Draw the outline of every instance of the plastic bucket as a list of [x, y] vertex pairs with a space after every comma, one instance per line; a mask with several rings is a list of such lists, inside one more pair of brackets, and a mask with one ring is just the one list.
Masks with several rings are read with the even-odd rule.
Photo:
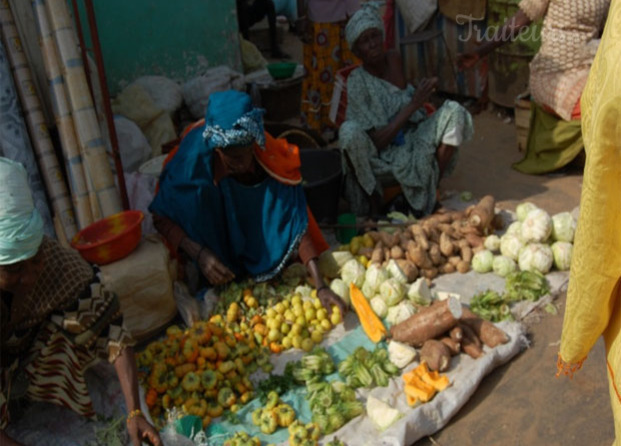
[[357, 228], [355, 227], [356, 221], [356, 215], [352, 213], [339, 214], [337, 222], [340, 225], [351, 225], [351, 227], [336, 228], [335, 235], [338, 241], [342, 244], [348, 244], [357, 234]]
[[342, 176], [341, 155], [339, 150], [319, 149], [305, 149], [300, 151], [302, 180], [307, 202], [317, 222], [322, 223], [334, 223], [337, 218], [339, 202], [341, 194], [341, 184]]

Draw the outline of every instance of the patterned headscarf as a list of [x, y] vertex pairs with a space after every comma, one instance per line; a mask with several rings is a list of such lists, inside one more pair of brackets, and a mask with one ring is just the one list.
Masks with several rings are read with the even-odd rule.
[[265, 138], [263, 124], [263, 118], [264, 110], [253, 107], [251, 99], [248, 94], [234, 90], [215, 92], [210, 95], [205, 120], [206, 127], [203, 133], [203, 137], [206, 144], [220, 148], [248, 146], [255, 142], [262, 148], [265, 144]]
[[371, 1], [362, 5], [362, 6], [349, 20], [345, 29], [345, 36], [350, 48], [353, 48], [356, 41], [365, 30], [376, 28], [385, 33], [383, 22], [379, 12], [380, 3]]
[[26, 170], [21, 164], [0, 156], [0, 265], [13, 264], [34, 256], [37, 252], [43, 238], [43, 221], [34, 204], [28, 181], [28, 176]]

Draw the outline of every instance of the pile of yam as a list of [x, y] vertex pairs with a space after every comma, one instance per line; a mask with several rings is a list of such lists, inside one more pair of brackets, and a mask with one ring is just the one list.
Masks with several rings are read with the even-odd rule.
[[368, 231], [375, 244], [374, 248], [361, 248], [357, 254], [366, 256], [373, 263], [385, 265], [392, 259], [396, 261], [411, 282], [421, 276], [431, 280], [439, 274], [458, 272], [465, 273], [469, 271], [473, 254], [482, 249], [485, 236], [501, 227], [502, 221], [499, 214], [495, 214], [495, 199], [489, 195], [484, 197], [476, 204], [463, 211], [442, 210], [407, 227], [401, 228], [392, 233], [384, 231]]
[[449, 368], [451, 357], [463, 352], [476, 360], [484, 354], [483, 345], [493, 348], [509, 341], [508, 335], [502, 330], [492, 323], [479, 317], [453, 297], [440, 301], [436, 301], [430, 306], [424, 308], [404, 321], [391, 327], [390, 331], [391, 339], [420, 349], [420, 360], [427, 362], [429, 369], [442, 372]]

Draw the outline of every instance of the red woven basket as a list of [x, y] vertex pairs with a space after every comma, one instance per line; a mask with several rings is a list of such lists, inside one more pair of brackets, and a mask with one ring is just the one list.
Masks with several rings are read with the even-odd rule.
[[144, 215], [140, 210], [128, 210], [104, 218], [84, 228], [73, 237], [71, 244], [82, 256], [86, 260], [91, 263], [102, 265], [119, 260], [127, 256], [136, 248], [142, 237], [142, 229], [141, 225]]

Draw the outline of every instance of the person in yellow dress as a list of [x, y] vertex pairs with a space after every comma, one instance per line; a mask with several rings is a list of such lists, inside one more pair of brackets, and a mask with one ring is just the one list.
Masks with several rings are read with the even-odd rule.
[[580, 207], [580, 213], [574, 246], [558, 364], [558, 374], [572, 375], [579, 369], [600, 336], [604, 337], [611, 404], [614, 418], [616, 439], [614, 445], [621, 445], [621, 83], [618, 78], [621, 68], [621, 0], [613, 0], [601, 43], [583, 93], [581, 105], [583, 111], [582, 128], [585, 144], [586, 158]]

